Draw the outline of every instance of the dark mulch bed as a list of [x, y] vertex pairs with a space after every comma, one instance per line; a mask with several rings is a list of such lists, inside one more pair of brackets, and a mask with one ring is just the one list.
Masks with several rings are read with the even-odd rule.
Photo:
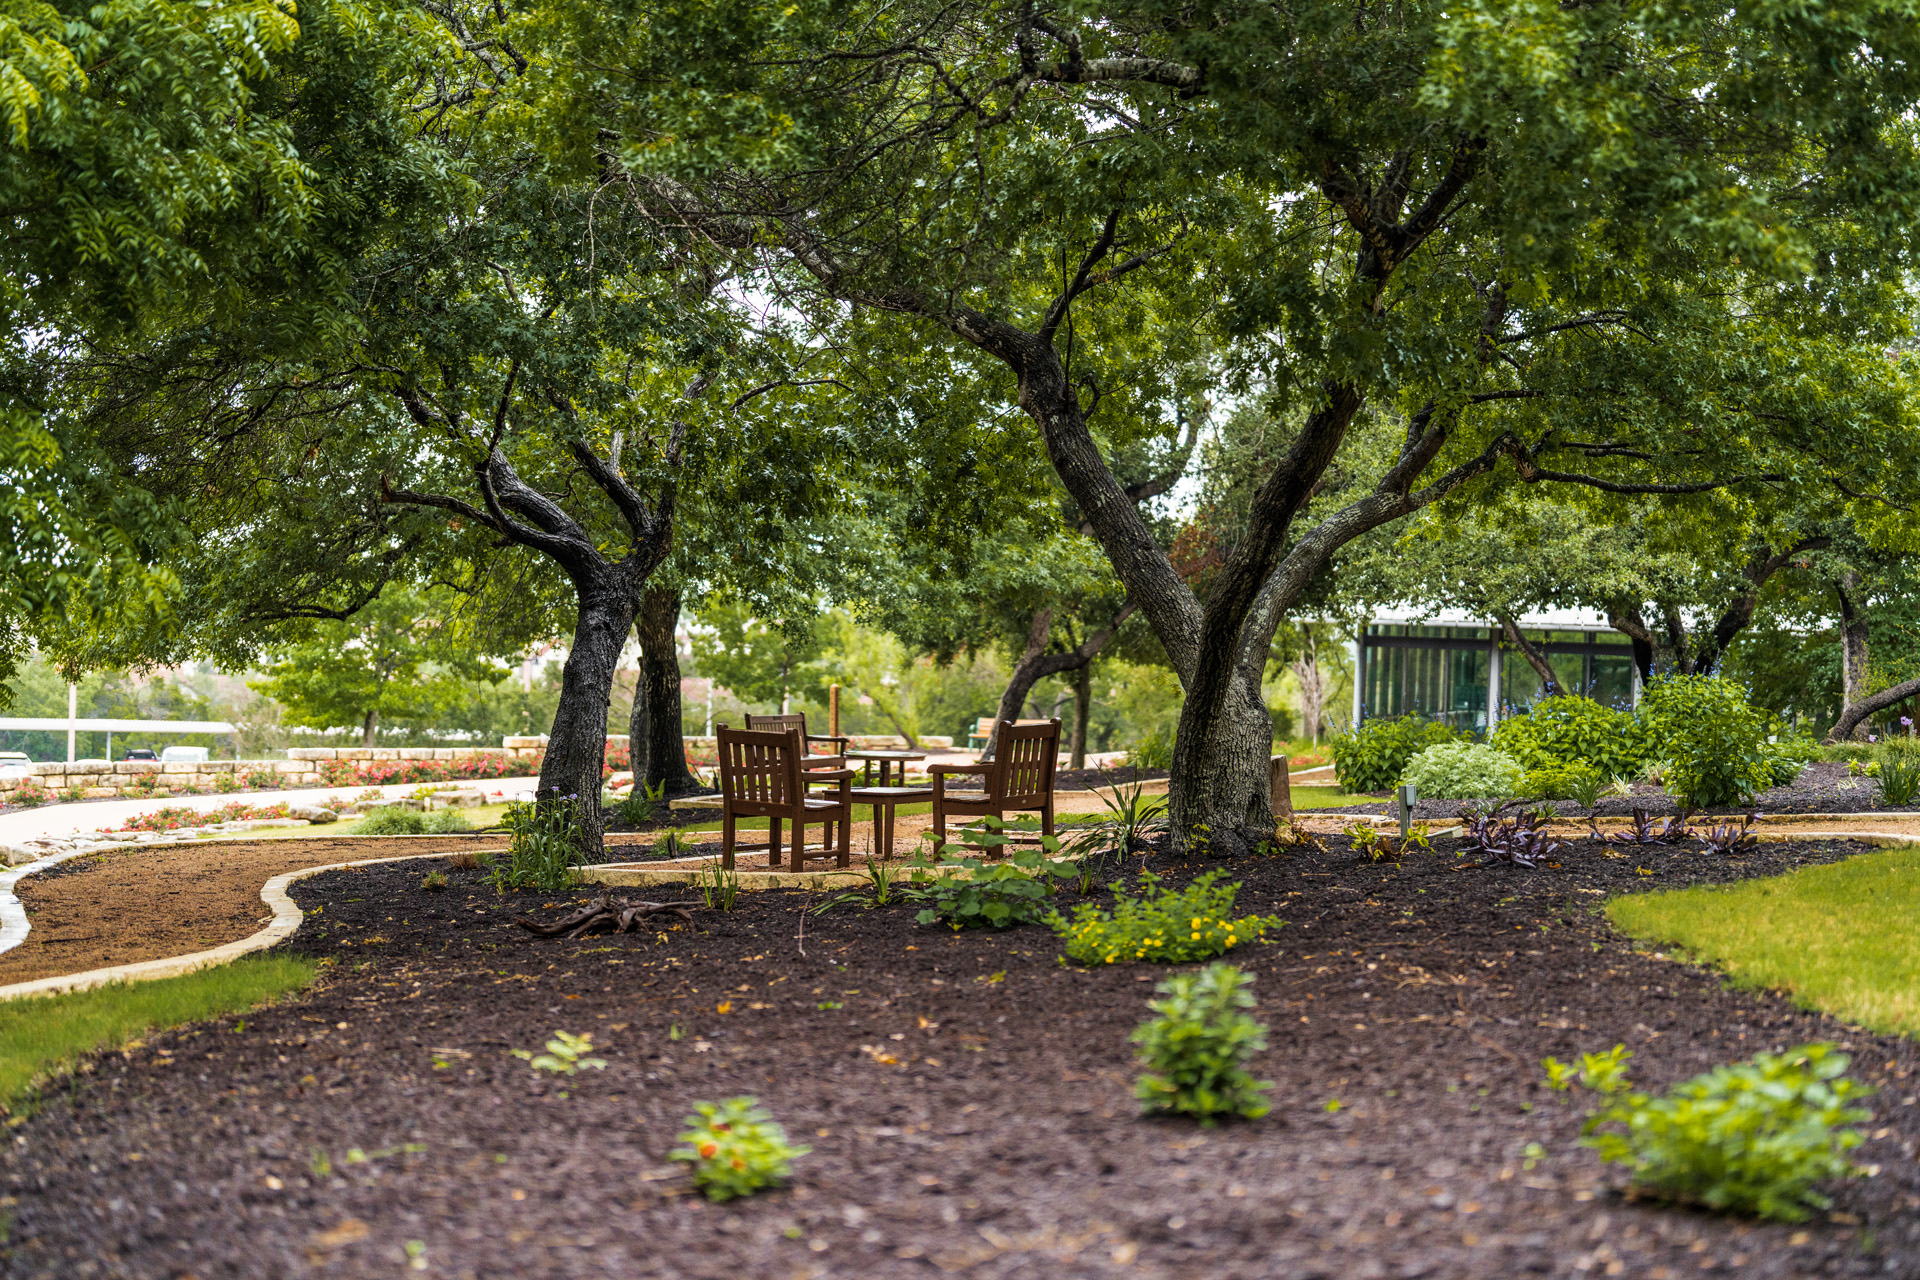
[[[0, 1276], [401, 1276], [413, 1240], [428, 1274], [447, 1276], [861, 1276], [1470, 1277], [1622, 1274], [1659, 1280], [1720, 1268], [1763, 1277], [1920, 1275], [1920, 1109], [1913, 1105], [1914, 1046], [1796, 1011], [1782, 999], [1726, 991], [1712, 975], [1634, 950], [1597, 915], [1607, 892], [1761, 875], [1850, 855], [1848, 844], [1767, 845], [1738, 860], [1663, 849], [1616, 855], [1583, 842], [1535, 873], [1502, 866], [1453, 873], [1448, 848], [1398, 867], [1364, 862], [1337, 839], [1330, 850], [1240, 861], [1241, 906], [1290, 920], [1271, 945], [1240, 948], [1272, 1035], [1258, 1068], [1277, 1082], [1268, 1119], [1211, 1130], [1136, 1115], [1129, 1038], [1159, 967], [1067, 968], [1041, 929], [961, 934], [913, 925], [911, 908], [803, 915], [817, 895], [761, 893], [675, 929], [566, 943], [530, 939], [512, 916], [559, 917], [575, 896], [496, 898], [464, 872], [441, 894], [422, 892], [418, 863], [332, 873], [295, 887], [312, 916], [293, 946], [335, 964], [320, 990], [285, 1007], [155, 1038], [53, 1094], [0, 1151], [0, 1186], [13, 1221]], [[1628, 1044], [1640, 1082], [1658, 1087], [1754, 1050], [1820, 1037], [1841, 1039], [1880, 1094], [1863, 1158], [1883, 1172], [1836, 1188], [1835, 1215], [1800, 1227], [1767, 1226], [1623, 1199], [1618, 1175], [1575, 1144], [1580, 1111], [1541, 1086], [1540, 1058]], [[694, 1101], [754, 1092], [813, 1150], [792, 1189], [720, 1207], [695, 1198], [665, 1156]], [[506, 1050], [537, 1045], [555, 1028], [592, 1032], [610, 1067], [564, 1083], [539, 1076]], [[1174, 880], [1200, 869], [1153, 859]], [[1550, 1154], [1528, 1169], [1529, 1142]]]
[[[1805, 813], [1920, 812], [1920, 803], [1902, 806], [1882, 804], [1876, 780], [1865, 777], [1848, 779], [1846, 762], [1810, 762], [1792, 784], [1760, 793], [1750, 807], [1767, 814]], [[1628, 816], [1637, 808], [1659, 816], [1678, 814], [1680, 804], [1661, 787], [1645, 783], [1635, 783], [1632, 797], [1608, 796], [1601, 801], [1594, 812], [1600, 816]], [[1453, 819], [1459, 811], [1461, 800], [1417, 800], [1416, 816], [1427, 819]], [[1341, 812], [1381, 814], [1396, 811], [1389, 793], [1378, 793], [1375, 801], [1341, 806]], [[1573, 801], [1560, 801], [1554, 807], [1563, 815], [1584, 816], [1587, 811]], [[1742, 814], [1746, 807], [1703, 809], [1708, 814]]]
[[670, 809], [666, 800], [655, 802], [654, 811], [644, 823], [628, 824], [620, 815], [617, 807], [609, 807], [604, 812], [605, 831], [610, 834], [651, 832], [688, 827], [716, 821], [720, 815], [718, 809]]

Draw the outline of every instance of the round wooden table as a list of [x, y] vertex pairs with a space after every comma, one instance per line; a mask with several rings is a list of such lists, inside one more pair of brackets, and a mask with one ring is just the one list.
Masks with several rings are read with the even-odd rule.
[[925, 753], [899, 750], [844, 751], [843, 758], [850, 762], [861, 761], [866, 764], [861, 786], [873, 785], [873, 765], [876, 761], [880, 766], [879, 788], [891, 785], [890, 769], [896, 762], [899, 766], [898, 783], [892, 785], [905, 785], [906, 764], [927, 759]]

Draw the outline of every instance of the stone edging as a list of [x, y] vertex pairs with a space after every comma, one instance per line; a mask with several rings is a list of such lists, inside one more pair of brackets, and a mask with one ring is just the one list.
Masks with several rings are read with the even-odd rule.
[[[295, 933], [305, 914], [286, 891], [292, 883], [327, 871], [428, 858], [453, 856], [460, 850], [320, 865], [284, 873], [266, 881], [259, 897], [276, 912], [270, 924], [247, 938], [199, 952], [0, 986], [0, 1001], [89, 989], [116, 982], [144, 981], [177, 976], [220, 964], [272, 946]], [[18, 869], [23, 872], [42, 868], [58, 858]]]

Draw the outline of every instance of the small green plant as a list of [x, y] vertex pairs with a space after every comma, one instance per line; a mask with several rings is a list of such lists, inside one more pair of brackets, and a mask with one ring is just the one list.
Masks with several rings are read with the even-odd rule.
[[1422, 721], [1412, 716], [1394, 719], [1374, 718], [1365, 720], [1352, 732], [1329, 742], [1340, 787], [1353, 794], [1390, 790], [1396, 784], [1414, 756], [1429, 747], [1457, 740], [1462, 735], [1443, 723]]
[[1897, 757], [1891, 755], [1881, 763], [1878, 780], [1881, 802], [1890, 806], [1903, 806], [1911, 804], [1920, 790], [1920, 760], [1910, 756]]
[[1871, 1119], [1868, 1111], [1850, 1104], [1872, 1090], [1844, 1077], [1850, 1059], [1827, 1042], [1794, 1047], [1783, 1054], [1759, 1053], [1746, 1062], [1721, 1066], [1676, 1086], [1660, 1097], [1632, 1090], [1624, 1064], [1632, 1055], [1621, 1044], [1605, 1054], [1585, 1054], [1579, 1067], [1545, 1058], [1549, 1088], [1565, 1091], [1577, 1083], [1606, 1097], [1607, 1104], [1589, 1115], [1581, 1142], [1597, 1151], [1603, 1160], [1629, 1165], [1636, 1187], [1671, 1200], [1784, 1221], [1802, 1221], [1811, 1210], [1830, 1208], [1831, 1201], [1814, 1189], [1817, 1182], [1847, 1175], [1855, 1168], [1844, 1153], [1864, 1140], [1857, 1129], [1842, 1127]]
[[240, 782], [231, 771], [226, 771], [215, 774], [213, 786], [216, 792], [222, 794], [228, 794], [239, 791], [241, 787]]
[[1558, 763], [1527, 770], [1518, 794], [1547, 801], [1574, 800], [1587, 808], [1593, 807], [1580, 799], [1582, 795], [1591, 795], [1595, 804], [1605, 783], [1599, 770], [1582, 761], [1569, 764]]
[[736, 870], [722, 866], [719, 861], [715, 860], [695, 870], [691, 883], [695, 890], [701, 893], [705, 906], [709, 909], [717, 908], [722, 911], [732, 911], [740, 889], [740, 878]]
[[412, 835], [424, 834], [426, 830], [426, 815], [403, 805], [394, 804], [375, 808], [354, 824], [351, 834], [381, 836]]
[[242, 778], [246, 788], [254, 790], [276, 789], [279, 785], [279, 776], [276, 772], [269, 770], [251, 770], [243, 773]]
[[1277, 918], [1254, 916], [1231, 918], [1239, 883], [1220, 885], [1221, 871], [1215, 868], [1197, 877], [1183, 890], [1165, 889], [1156, 873], [1141, 872], [1136, 897], [1126, 894], [1124, 882], [1114, 882], [1115, 901], [1110, 914], [1093, 903], [1078, 904], [1070, 918], [1051, 911], [1044, 921], [1058, 934], [1069, 957], [1084, 964], [1109, 964], [1127, 961], [1181, 963], [1218, 956], [1243, 942], [1257, 941], [1284, 923]]
[[1495, 727], [1488, 740], [1529, 770], [1583, 764], [1607, 777], [1632, 772], [1646, 756], [1645, 735], [1631, 713], [1584, 696], [1563, 694], [1538, 700], [1524, 715], [1504, 717]]
[[434, 871], [424, 875], [421, 885], [423, 890], [431, 892], [441, 891], [447, 888], [448, 880], [445, 874], [439, 871]]
[[1171, 767], [1174, 746], [1172, 734], [1157, 728], [1136, 741], [1128, 750], [1124, 761], [1127, 766], [1143, 770], [1165, 770]]
[[582, 1069], [604, 1069], [607, 1065], [604, 1060], [587, 1056], [592, 1050], [592, 1033], [583, 1033], [577, 1036], [562, 1030], [555, 1030], [553, 1038], [545, 1043], [545, 1053], [536, 1055], [533, 1051], [517, 1049], [511, 1051], [512, 1055], [528, 1062], [533, 1069], [559, 1075], [572, 1076]]
[[1847, 774], [1851, 779], [1865, 776], [1878, 777], [1881, 769], [1880, 763], [1876, 761], [1864, 761], [1860, 759], [1848, 759], [1847, 764]]
[[890, 906], [901, 891], [895, 889], [902, 877], [901, 871], [880, 861], [869, 859], [864, 872], [866, 882], [862, 889], [837, 894], [812, 909], [815, 915], [824, 914], [841, 906], [863, 906], [869, 908]]
[[960, 843], [949, 843], [943, 848], [944, 857], [936, 865], [918, 859], [913, 865], [914, 886], [908, 893], [929, 905], [916, 916], [921, 925], [943, 920], [955, 928], [978, 927], [1000, 928], [1042, 920], [1046, 913], [1046, 899], [1054, 892], [1054, 880], [1071, 880], [1078, 874], [1074, 863], [1056, 858], [1061, 842], [1053, 836], [1040, 835], [1038, 847], [1019, 846], [1005, 857], [991, 860], [985, 854], [1003, 852], [1014, 837], [1006, 833], [1036, 830], [1032, 822], [1004, 823], [988, 816], [980, 828], [969, 828], [960, 833]]
[[520, 887], [555, 891], [570, 888], [576, 880], [576, 867], [582, 863], [582, 844], [576, 795], [510, 805], [501, 821], [512, 837], [505, 856], [488, 856], [484, 862], [490, 881], [499, 893]]
[[627, 796], [615, 806], [615, 812], [621, 821], [631, 828], [639, 828], [651, 819], [659, 801], [664, 798], [666, 783], [664, 778], [652, 787], [638, 780]]
[[69, 803], [84, 800], [84, 788], [77, 785], [71, 785], [60, 790], [58, 794], [61, 800]]
[[685, 1122], [689, 1127], [677, 1139], [687, 1145], [675, 1149], [668, 1158], [690, 1163], [694, 1184], [715, 1202], [746, 1196], [788, 1179], [793, 1160], [810, 1152], [809, 1147], [789, 1145], [785, 1131], [752, 1096], [739, 1096], [715, 1103], [699, 1103]]
[[1754, 794], [1773, 785], [1773, 772], [1769, 763], [1768, 714], [1750, 704], [1745, 690], [1736, 682], [1723, 676], [1671, 675], [1653, 681], [1646, 688], [1638, 712], [1653, 753], [1667, 761], [1663, 784], [1689, 808], [1714, 808], [1745, 804]]
[[1415, 786], [1420, 796], [1435, 799], [1504, 799], [1520, 794], [1525, 776], [1523, 768], [1513, 757], [1491, 746], [1469, 742], [1445, 742], [1424, 748], [1410, 759], [1397, 781]]
[[468, 832], [472, 829], [463, 810], [452, 807], [445, 807], [425, 814], [423, 818], [422, 829], [424, 833], [434, 834]]
[[1078, 858], [1110, 852], [1123, 858], [1148, 842], [1148, 837], [1166, 831], [1168, 802], [1166, 795], [1144, 795], [1144, 784], [1137, 782], [1130, 785], [1113, 784], [1108, 795], [1095, 788], [1105, 808], [1105, 818], [1088, 825], [1075, 835], [1069, 847], [1070, 853]]
[[1161, 998], [1148, 1002], [1157, 1017], [1141, 1025], [1131, 1036], [1148, 1071], [1137, 1084], [1136, 1093], [1149, 1113], [1170, 1112], [1192, 1116], [1209, 1127], [1221, 1116], [1255, 1119], [1271, 1110], [1262, 1095], [1271, 1083], [1256, 1081], [1246, 1067], [1248, 1058], [1266, 1046], [1266, 1027], [1246, 1012], [1256, 1005], [1248, 987], [1253, 980], [1232, 965], [1218, 961], [1197, 972], [1177, 975], [1155, 986]]

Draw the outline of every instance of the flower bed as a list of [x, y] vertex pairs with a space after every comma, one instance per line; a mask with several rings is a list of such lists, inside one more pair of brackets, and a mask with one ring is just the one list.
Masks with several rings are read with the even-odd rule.
[[163, 832], [249, 819], [284, 819], [290, 816], [287, 803], [279, 802], [264, 806], [250, 806], [240, 802], [233, 802], [208, 811], [181, 806], [163, 806], [151, 813], [136, 816], [121, 827], [111, 830]]
[[491, 780], [537, 773], [542, 763], [543, 756], [513, 757], [488, 755], [455, 760], [335, 761], [317, 761], [324, 785], [339, 787]]

